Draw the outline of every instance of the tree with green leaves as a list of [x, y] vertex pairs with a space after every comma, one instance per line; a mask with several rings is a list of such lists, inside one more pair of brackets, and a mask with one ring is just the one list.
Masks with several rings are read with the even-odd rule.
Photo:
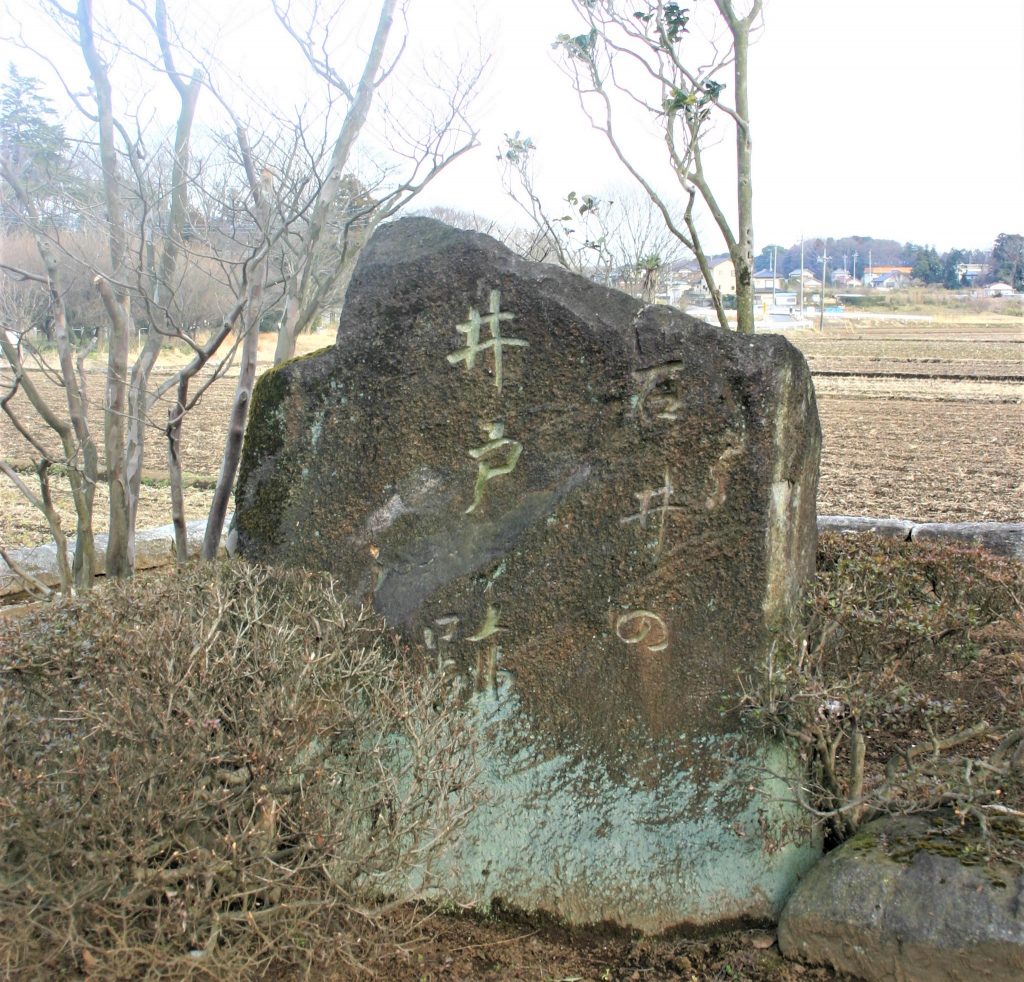
[[551, 261], [576, 273], [600, 273], [611, 269], [611, 257], [607, 250], [607, 229], [606, 213], [610, 203], [588, 193], [569, 192], [555, 210], [547, 207], [540, 197], [535, 178], [536, 145], [532, 139], [516, 131], [513, 135], [505, 134], [503, 146], [499, 148], [498, 161], [502, 185], [506, 194], [520, 209], [529, 221], [529, 238], [522, 243], [518, 251], [528, 258], [538, 261]]
[[[670, 232], [696, 257], [723, 329], [729, 326], [724, 304], [711, 273], [709, 255], [698, 226], [701, 213], [709, 216], [735, 267], [737, 290], [737, 330], [753, 334], [753, 204], [751, 174], [752, 146], [748, 88], [748, 62], [751, 34], [761, 22], [762, 0], [751, 0], [742, 13], [732, 0], [714, 0], [714, 12], [704, 7], [712, 21], [706, 26], [719, 42], [702, 44], [691, 33], [691, 11], [672, 1], [572, 0], [586, 27], [584, 33], [559, 35], [554, 46], [561, 51], [579, 97], [580, 106], [595, 128], [603, 133], [620, 161], [659, 209]], [[683, 194], [684, 208], [682, 222], [674, 220], [669, 200], [661, 193], [647, 150], [626, 146], [618, 127], [624, 115], [639, 108], [661, 133], [666, 153], [664, 160]], [[736, 156], [735, 203], [735, 219], [706, 162], [708, 145], [721, 139], [722, 127], [732, 135]], [[731, 100], [724, 94], [731, 84]]]
[[[666, 267], [682, 257], [682, 245], [668, 229], [660, 211], [642, 190], [631, 185], [604, 189], [599, 195], [571, 191], [551, 209], [541, 201], [532, 170], [537, 146], [517, 131], [512, 137], [507, 134], [498, 158], [504, 190], [529, 219], [524, 236], [506, 238], [506, 243], [522, 255], [537, 261], [549, 261], [617, 288], [652, 303], [662, 283]], [[673, 221], [679, 222], [679, 215], [672, 214]]]
[[935, 248], [930, 246], [918, 248], [914, 257], [911, 274], [913, 278], [927, 285], [942, 283], [944, 276], [944, 269], [943, 264]]
[[993, 246], [990, 274], [989, 278], [991, 282], [1005, 282], [1011, 285], [1016, 292], [1024, 291], [1024, 234], [999, 233]]
[[955, 248], [942, 255], [942, 283], [948, 289], [956, 289], [964, 285], [963, 279], [960, 270], [961, 265], [967, 262], [969, 254], [964, 250]]

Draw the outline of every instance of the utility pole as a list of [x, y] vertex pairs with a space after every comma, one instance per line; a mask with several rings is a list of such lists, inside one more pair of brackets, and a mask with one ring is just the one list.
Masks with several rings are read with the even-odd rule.
[[804, 278], [803, 274], [804, 270], [804, 238], [801, 234], [800, 247], [799, 300], [800, 319], [804, 318]]
[[856, 281], [856, 271], [857, 261], [859, 253], [856, 251], [854, 251], [853, 256], [853, 261], [852, 278]]
[[824, 311], [825, 303], [825, 283], [827, 272], [827, 264], [828, 260], [827, 251], [827, 240], [825, 240], [824, 251], [820, 261], [822, 265], [820, 301], [819, 306], [819, 330], [823, 330]]
[[773, 288], [772, 300], [773, 308], [776, 304], [777, 265], [777, 246], [773, 246], [772, 282]]
[[872, 250], [869, 248], [868, 266], [867, 268], [866, 279], [870, 280], [872, 273], [873, 266], [872, 259]]

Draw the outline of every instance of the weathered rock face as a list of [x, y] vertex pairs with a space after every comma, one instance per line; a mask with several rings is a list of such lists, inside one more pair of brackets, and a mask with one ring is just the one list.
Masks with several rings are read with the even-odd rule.
[[1018, 867], [997, 862], [977, 866], [978, 842], [971, 847], [940, 832], [928, 817], [915, 816], [876, 820], [819, 863], [802, 882], [786, 906], [779, 927], [779, 947], [789, 957], [825, 964], [867, 980], [899, 979], [903, 982], [958, 982], [965, 979], [1010, 982], [1024, 978], [1024, 876]]
[[453, 886], [463, 896], [548, 908], [576, 922], [614, 920], [646, 929], [775, 914], [795, 872], [814, 852], [794, 815], [761, 795], [766, 748], [743, 747], [728, 702], [738, 693], [737, 673], [754, 671], [813, 571], [819, 430], [810, 376], [801, 355], [782, 338], [729, 335], [666, 307], [648, 307], [553, 267], [522, 261], [491, 239], [424, 219], [407, 219], [378, 229], [353, 275], [335, 347], [264, 375], [256, 389], [236, 497], [238, 548], [246, 558], [331, 570], [354, 595], [366, 596], [419, 651], [471, 675], [488, 726], [484, 757], [491, 793], [452, 868]]

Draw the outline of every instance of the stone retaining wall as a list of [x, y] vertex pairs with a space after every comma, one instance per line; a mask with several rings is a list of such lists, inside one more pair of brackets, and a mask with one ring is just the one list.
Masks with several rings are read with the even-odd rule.
[[992, 553], [1024, 561], [1024, 523], [973, 522], [967, 523], [915, 523], [899, 519], [844, 516], [817, 516], [817, 527], [819, 532], [847, 533], [851, 534], [869, 532], [906, 541], [948, 541], [984, 549]]
[[[170, 524], [151, 529], [138, 531], [136, 535], [136, 569], [140, 571], [173, 564], [175, 560], [174, 526]], [[60, 581], [57, 562], [57, 547], [53, 542], [37, 547], [8, 551], [15, 565], [48, 587], [59, 588]], [[20, 602], [27, 594], [24, 582], [8, 565], [4, 560], [0, 559], [0, 604]], [[189, 557], [199, 555], [205, 532], [206, 520], [187, 522], [188, 547]], [[108, 537], [104, 534], [95, 535], [96, 568], [103, 570]], [[75, 541], [73, 537], [68, 540], [69, 557], [74, 555]]]

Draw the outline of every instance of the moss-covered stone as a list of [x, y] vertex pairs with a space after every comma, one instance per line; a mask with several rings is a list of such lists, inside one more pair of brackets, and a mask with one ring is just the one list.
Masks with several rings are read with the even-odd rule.
[[1024, 912], [1019, 901], [1024, 891], [1024, 876], [1018, 866], [988, 859], [988, 850], [975, 829], [961, 828], [947, 814], [878, 819], [828, 856], [808, 874], [786, 906], [779, 927], [779, 942], [784, 955], [826, 965], [867, 980], [903, 979], [909, 982], [957, 982], [962, 979], [1017, 980], [1024, 977]]

